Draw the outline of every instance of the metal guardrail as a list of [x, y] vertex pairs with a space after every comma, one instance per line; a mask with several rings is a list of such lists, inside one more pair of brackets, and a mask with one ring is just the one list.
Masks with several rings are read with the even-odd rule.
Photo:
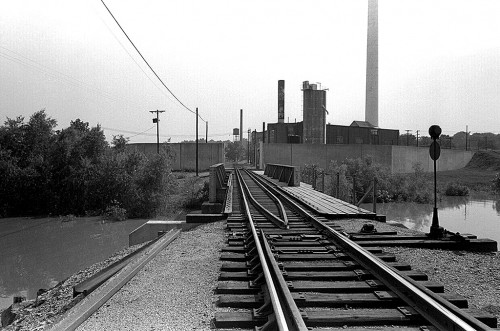
[[228, 178], [227, 187], [226, 197], [225, 202], [223, 214], [231, 214], [232, 212], [232, 206], [233, 186], [233, 174], [231, 173]]
[[285, 182], [289, 186], [300, 186], [300, 167], [292, 166], [288, 165], [272, 164], [266, 164], [264, 172], [264, 175], [268, 176], [281, 182]]
[[[267, 209], [260, 204], [252, 195], [246, 183], [242, 180], [241, 175], [238, 170], [236, 170], [239, 180], [242, 191], [246, 193], [252, 204], [254, 206], [268, 218], [272, 222], [279, 227], [288, 229], [288, 222], [287, 218], [282, 219], [272, 213]], [[280, 213], [286, 216], [283, 207], [280, 202], [281, 211]]]
[[124, 257], [104, 268], [92, 276], [75, 285], [73, 288], [73, 298], [82, 293], [86, 296], [89, 294], [101, 285], [128, 264], [131, 260], [131, 259], [147, 249], [151, 246], [162, 237], [160, 236], [157, 238], [152, 240], [138, 249]]
[[275, 202], [278, 208], [281, 217], [285, 226], [288, 228], [288, 218], [285, 210], [280, 200], [262, 184], [261, 179], [256, 175], [252, 172], [251, 172], [246, 169], [245, 170], [245, 171], [249, 176], [253, 178], [255, 183]]
[[151, 260], [174, 240], [178, 237], [181, 231], [180, 229], [173, 229], [156, 241], [145, 254], [130, 263], [114, 275], [105, 283], [99, 287], [99, 289], [91, 293], [80, 301], [77, 305], [67, 312], [56, 322], [50, 326], [48, 330], [55, 331], [63, 331], [74, 330], [96, 311], [96, 310], [112, 297], [117, 291], [131, 279]]
[[[246, 197], [248, 193], [242, 190], [242, 199], [244, 204], [246, 216], [248, 219], [265, 280], [274, 314], [274, 318], [269, 320], [267, 326], [271, 329], [276, 329], [270, 325], [276, 322], [277, 330], [281, 331], [290, 330], [304, 331], [308, 330], [294, 301], [289, 292], [289, 290], [267, 242], [262, 229], [260, 239], [255, 226]], [[238, 170], [236, 170], [237, 178], [240, 184], [240, 188], [244, 186], [244, 182]], [[265, 251], [262, 247], [260, 240], [264, 243]], [[273, 278], [278, 281], [277, 287]], [[266, 329], [266, 325], [261, 328]], [[286, 316], [284, 310], [286, 310]]]

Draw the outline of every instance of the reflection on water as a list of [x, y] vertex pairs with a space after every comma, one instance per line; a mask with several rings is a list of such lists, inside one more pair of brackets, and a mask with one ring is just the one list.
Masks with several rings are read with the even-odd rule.
[[[439, 224], [446, 229], [453, 232], [468, 233], [474, 234], [481, 238], [488, 238], [500, 242], [500, 201], [496, 200], [488, 199], [460, 197], [444, 197], [438, 203], [438, 208]], [[387, 203], [385, 204], [377, 204], [377, 212], [387, 216], [387, 221], [393, 221], [398, 222], [404, 225], [408, 228], [424, 232], [428, 232], [432, 222], [432, 218], [433, 204], [401, 203]], [[371, 204], [364, 204], [363, 208], [371, 210]]]
[[29, 298], [35, 298], [38, 289], [51, 287], [78, 271], [107, 258], [115, 252], [128, 246], [128, 234], [140, 225], [146, 222], [146, 220], [129, 220], [122, 222], [103, 222], [97, 218], [80, 218], [67, 222], [62, 222], [56, 218], [31, 219], [27, 218], [16, 218], [12, 219], [0, 219], [0, 309], [8, 307], [12, 302], [12, 297], [16, 295], [23, 295]]

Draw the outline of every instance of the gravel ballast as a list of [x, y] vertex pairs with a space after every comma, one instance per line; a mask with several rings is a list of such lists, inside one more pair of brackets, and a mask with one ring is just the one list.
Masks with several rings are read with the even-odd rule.
[[182, 232], [179, 237], [149, 263], [129, 282], [80, 326], [78, 330], [208, 330], [216, 310], [215, 299], [213, 292], [216, 287], [221, 265], [219, 258], [221, 249], [225, 245], [224, 228], [225, 221], [200, 226], [190, 231]]
[[[410, 264], [413, 270], [419, 270], [428, 275], [429, 280], [438, 282], [444, 285], [446, 292], [453, 292], [463, 296], [468, 299], [469, 307], [482, 310], [494, 314], [500, 322], [500, 252], [488, 253], [479, 253], [463, 251], [399, 247], [383, 247], [385, 252], [394, 254], [399, 262]], [[365, 220], [344, 220], [335, 222], [347, 232], [358, 232], [364, 223], [369, 223]], [[420, 232], [379, 222], [372, 222], [378, 231], [395, 230], [400, 234], [423, 234]]]
[[[215, 312], [230, 310], [216, 307], [217, 296], [213, 292], [217, 285], [221, 265], [220, 256], [221, 249], [227, 244], [224, 234], [225, 221], [200, 226], [190, 231], [182, 232], [180, 236], [150, 262], [130, 281], [84, 323], [78, 330], [210, 330]], [[479, 253], [398, 247], [383, 247], [384, 251], [395, 254], [399, 262], [411, 264], [413, 270], [420, 270], [427, 274], [431, 280], [444, 284], [446, 292], [454, 292], [467, 298], [471, 308], [477, 308], [491, 313], [500, 319], [500, 254], [496, 253]], [[47, 302], [36, 308], [31, 307], [23, 313], [23, 319], [7, 329], [32, 330], [50, 323], [60, 313], [65, 301], [64, 297], [71, 297], [71, 286], [67, 285], [61, 287], [56, 287], [41, 296]], [[418, 234], [418, 232], [385, 223], [354, 219], [334, 221], [347, 232], [358, 232], [365, 223], [373, 223], [378, 231], [395, 230], [400, 234]], [[81, 278], [81, 272], [69, 278], [76, 277]]]

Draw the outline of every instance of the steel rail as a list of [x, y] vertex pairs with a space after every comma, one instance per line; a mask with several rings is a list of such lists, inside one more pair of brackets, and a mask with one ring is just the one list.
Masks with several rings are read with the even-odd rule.
[[[273, 281], [272, 276], [266, 261], [266, 257], [260, 243], [258, 235], [251, 215], [250, 210], [245, 194], [244, 190], [242, 189], [242, 194], [241, 196], [244, 204], [245, 212], [249, 222], [256, 247], [263, 272], [266, 282], [269, 293], [275, 316], [276, 322], [280, 331], [285, 331], [289, 330], [287, 324], [281, 305], [278, 294]], [[243, 187], [244, 182], [238, 169], [235, 167], [236, 176], [241, 188]]]
[[[267, 195], [271, 197], [271, 198], [277, 205], [282, 218], [285, 225], [288, 229], [288, 218], [286, 214], [286, 212], [283, 205], [280, 200], [259, 181], [258, 180], [254, 180], [254, 181]], [[249, 175], [250, 177], [256, 179], [255, 175], [246, 169], [244, 169], [245, 173]]]
[[[348, 252], [357, 262], [376, 276], [389, 288], [394, 292], [432, 324], [440, 330], [466, 331], [485, 330], [493, 330], [483, 323], [426, 288], [407, 277], [398, 273], [393, 267], [389, 266], [357, 244], [339, 232], [326, 225], [290, 198], [289, 194], [279, 189], [279, 195], [300, 214], [317, 226], [339, 246]], [[269, 186], [269, 188], [277, 193], [278, 188]]]
[[73, 286], [73, 297], [75, 297], [81, 293], [83, 293], [85, 296], [89, 294], [110, 278], [124, 267], [129, 263], [130, 263], [131, 259], [147, 249], [151, 246], [162, 237], [158, 235], [158, 237], [152, 240], [148, 243], [139, 248], [133, 252], [123, 257], [115, 262], [104, 268], [92, 276], [88, 278]]
[[57, 319], [53, 324], [49, 326], [48, 330], [55, 331], [62, 331], [75, 330], [101, 306], [106, 302], [122, 287], [131, 279], [151, 260], [160, 252], [179, 236], [181, 229], [171, 229], [168, 233], [161, 237], [141, 256], [127, 265], [109, 279], [109, 280], [96, 290], [81, 300], [76, 306], [69, 310]]
[[241, 173], [236, 168], [235, 171], [237, 171], [237, 175], [241, 178], [240, 185], [242, 189], [242, 193], [244, 190], [247, 194], [252, 204], [253, 205], [266, 216], [270, 220], [276, 225], [282, 228], [288, 229], [289, 228], [288, 224], [286, 224], [284, 220], [281, 219], [272, 213], [264, 207], [254, 198], [245, 182], [242, 180]]
[[286, 303], [284, 307], [287, 312], [288, 312], [287, 316], [291, 323], [293, 324], [294, 328], [293, 330], [302, 331], [307, 331], [308, 329], [296, 304], [289, 290], [288, 286], [278, 265], [275, 259], [270, 246], [266, 238], [263, 230], [261, 228], [261, 235], [267, 255], [277, 281], [280, 287], [279, 288]]

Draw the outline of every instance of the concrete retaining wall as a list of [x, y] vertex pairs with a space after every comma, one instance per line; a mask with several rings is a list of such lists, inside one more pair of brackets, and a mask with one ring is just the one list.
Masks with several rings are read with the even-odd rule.
[[[418, 162], [422, 165], [424, 171], [429, 172], [433, 171], [433, 162], [429, 155], [429, 147], [397, 146], [392, 146], [392, 173], [407, 173], [413, 171], [412, 166]], [[436, 166], [438, 171], [453, 170], [465, 167], [475, 153], [471, 151], [448, 149], [441, 149], [441, 155], [437, 162]]]
[[[429, 147], [393, 146], [389, 145], [343, 144], [289, 144], [267, 143], [263, 145], [263, 163], [285, 164], [287, 165], [302, 166], [305, 164], [316, 164], [322, 168], [327, 169], [331, 160], [335, 160], [340, 163], [348, 158], [362, 158], [366, 156], [371, 156], [375, 162], [379, 163], [391, 169], [392, 173], [404, 173], [413, 172], [412, 167], [416, 162], [420, 162], [425, 171], [433, 171], [433, 163], [429, 156]], [[438, 171], [451, 170], [462, 168], [469, 162], [474, 153], [470, 151], [442, 149], [440, 158], [437, 164]]]
[[[196, 168], [196, 143], [168, 143], [174, 154], [174, 158], [172, 162], [172, 170], [179, 170], [194, 171]], [[199, 164], [199, 171], [206, 171], [211, 165], [224, 162], [224, 143], [198, 143], [199, 156], [198, 160]], [[136, 149], [146, 154], [153, 154], [157, 152], [157, 147], [155, 143], [132, 143], [127, 145], [127, 149]]]

